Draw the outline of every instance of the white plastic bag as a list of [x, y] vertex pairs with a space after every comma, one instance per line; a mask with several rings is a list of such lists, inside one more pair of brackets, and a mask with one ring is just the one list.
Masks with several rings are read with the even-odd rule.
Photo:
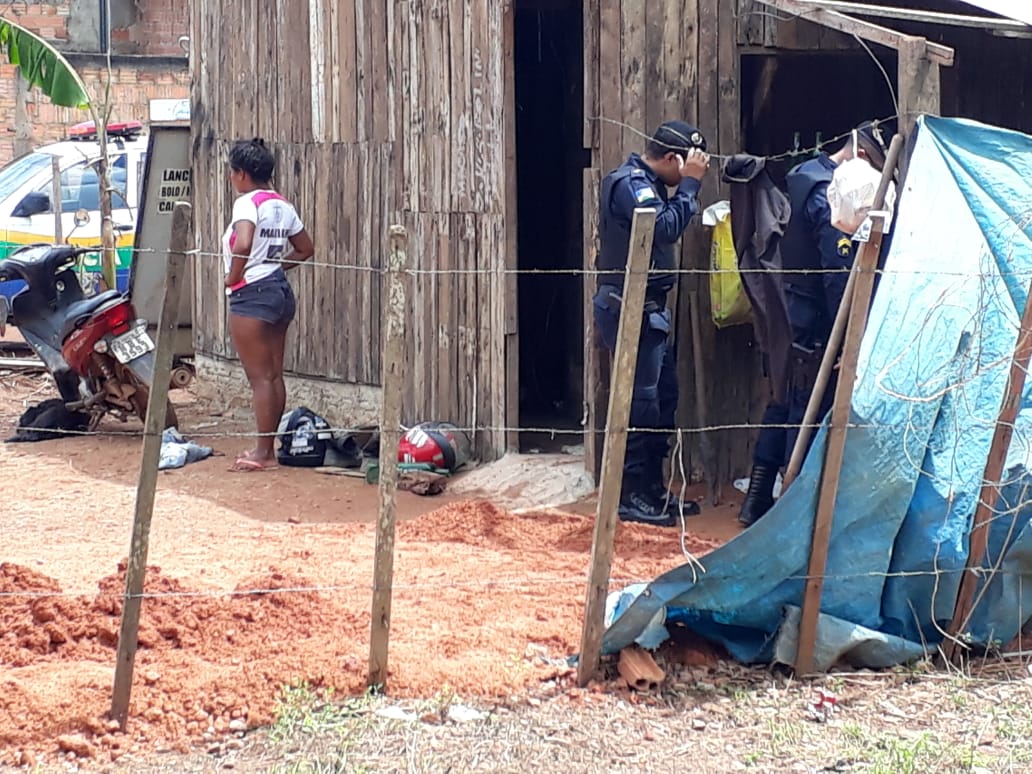
[[[742, 478], [734, 481], [733, 484], [734, 488], [744, 494], [748, 492], [750, 482], [750, 478]], [[772, 492], [774, 499], [778, 499], [781, 495], [783, 482], [781, 473], [779, 472], [776, 477], [775, 483]]]
[[[857, 156], [858, 139], [856, 130], [853, 135], [854, 158], [845, 161], [836, 168], [827, 192], [831, 213], [831, 223], [837, 229], [849, 235], [857, 234], [867, 219], [874, 202], [881, 178], [881, 173], [872, 166], [868, 161]], [[895, 187], [891, 181], [886, 193], [885, 208], [891, 212], [895, 199]], [[887, 218], [885, 231], [890, 226]]]

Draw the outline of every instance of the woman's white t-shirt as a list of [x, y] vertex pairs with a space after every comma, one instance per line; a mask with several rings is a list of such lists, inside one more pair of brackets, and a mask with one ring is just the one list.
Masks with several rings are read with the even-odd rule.
[[292, 250], [288, 240], [302, 231], [304, 226], [293, 206], [276, 192], [268, 190], [258, 190], [238, 197], [234, 203], [231, 222], [223, 236], [223, 249], [225, 269], [227, 276], [232, 268], [233, 250], [236, 239], [234, 225], [242, 220], [255, 224], [255, 231], [251, 251], [246, 264], [244, 275], [245, 283], [250, 284], [273, 274], [281, 267], [280, 261]]

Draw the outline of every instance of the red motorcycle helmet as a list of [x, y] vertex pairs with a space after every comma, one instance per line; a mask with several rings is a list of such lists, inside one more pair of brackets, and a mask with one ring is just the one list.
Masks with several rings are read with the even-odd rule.
[[470, 460], [471, 446], [468, 437], [455, 426], [449, 423], [437, 422], [427, 422], [412, 427], [405, 434], [399, 443], [399, 462], [431, 464], [440, 469], [451, 471], [456, 470]]

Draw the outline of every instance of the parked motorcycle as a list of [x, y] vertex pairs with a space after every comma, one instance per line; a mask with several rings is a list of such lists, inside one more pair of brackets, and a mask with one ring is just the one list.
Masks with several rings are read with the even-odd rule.
[[[116, 290], [109, 290], [87, 298], [75, 270], [79, 257], [96, 249], [65, 245], [39, 244], [20, 248], [0, 263], [0, 281], [22, 279], [27, 285], [10, 300], [0, 296], [0, 321], [8, 321], [16, 327], [53, 376], [68, 409], [89, 413], [91, 431], [109, 413], [124, 421], [132, 414], [144, 420], [154, 371], [154, 344], [147, 332], [146, 321], [138, 319], [129, 299]], [[165, 427], [175, 427], [179, 423], [170, 403], [166, 409]]]

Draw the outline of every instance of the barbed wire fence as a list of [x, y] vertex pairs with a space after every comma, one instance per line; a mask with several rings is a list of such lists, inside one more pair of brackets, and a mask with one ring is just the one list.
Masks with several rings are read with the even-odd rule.
[[[939, 266], [908, 270], [877, 268], [880, 278], [912, 274], [925, 278], [950, 277], [956, 289], [977, 282], [979, 295], [975, 305], [954, 304], [950, 288], [944, 289], [911, 344], [869, 377], [880, 395], [908, 408], [903, 420], [885, 421], [859, 418], [846, 424], [849, 430], [876, 430], [897, 432], [908, 463], [916, 476], [947, 494], [941, 530], [947, 533], [955, 517], [954, 506], [972, 508], [978, 497], [968, 495], [966, 503], [956, 503], [956, 471], [960, 469], [965, 430], [974, 424], [990, 429], [1000, 421], [976, 403], [985, 383], [1001, 379], [1013, 362], [1013, 352], [990, 348], [986, 326], [990, 310], [997, 327], [1002, 319], [1018, 340], [1022, 331], [1012, 284], [1029, 285], [1032, 270], [1011, 270], [995, 265], [987, 252], [976, 272]], [[935, 581], [935, 591], [927, 601], [931, 620], [944, 638], [950, 636], [942, 625], [940, 593], [955, 598], [957, 582], [967, 574], [979, 577], [978, 605], [994, 578], [1008, 578], [1018, 586], [1020, 596], [1026, 572], [1005, 568], [1006, 548], [1013, 544], [1020, 519], [1032, 508], [1030, 487], [1022, 470], [1008, 472], [1002, 480], [975, 482], [1002, 487], [1022, 483], [1018, 501], [982, 503], [991, 512], [985, 528], [1001, 522], [1008, 529], [1000, 554], [987, 557], [987, 566], [968, 568], [942, 560], [939, 550], [947, 541], [938, 542], [932, 568], [916, 570], [891, 570], [854, 573], [823, 572], [821, 580], [840, 582], [877, 578], [885, 583], [911, 578], [927, 578]], [[950, 315], [964, 317], [965, 344], [950, 362], [944, 362], [921, 382], [900, 384], [893, 372], [906, 362], [927, 362], [939, 319]], [[392, 581], [388, 589], [427, 592], [443, 589], [480, 591], [544, 585], [574, 588], [585, 585], [585, 576], [551, 577], [544, 575], [529, 581], [523, 577], [473, 579], [407, 584]], [[195, 598], [353, 592], [371, 588], [365, 582], [294, 587], [175, 592], [141, 592], [136, 599]], [[606, 272], [589, 269], [443, 269], [405, 266], [399, 270], [406, 283], [433, 283], [448, 275], [476, 274], [488, 277], [529, 274], [570, 275], [586, 279]], [[929, 467], [926, 453], [932, 430], [943, 429], [937, 415], [928, 420], [924, 407], [942, 401], [951, 401], [953, 459], [945, 471]], [[623, 432], [674, 434], [679, 444], [683, 435], [737, 431], [755, 432], [765, 425], [749, 422], [725, 423], [675, 428], [642, 428], [625, 425]], [[530, 428], [459, 421], [456, 425], [462, 432], [549, 432], [569, 435], [570, 429], [557, 427]], [[67, 591], [0, 591], [0, 599], [99, 597], [95, 589]], [[386, 277], [390, 269], [313, 260], [309, 265], [340, 272], [373, 272]], [[680, 518], [681, 557], [704, 575], [705, 561], [691, 555], [684, 542], [691, 525], [681, 513]], [[1032, 426], [1014, 422], [1011, 448], [1032, 450]], [[196, 430], [187, 434], [197, 438], [254, 438], [254, 432]], [[98, 429], [94, 431], [54, 431], [66, 435], [97, 437], [145, 435], [141, 432]], [[735, 271], [707, 267], [687, 267], [663, 273], [711, 277]], [[194, 249], [184, 253], [193, 261], [222, 260], [222, 254]], [[331, 423], [334, 433], [352, 433], [368, 429]], [[652, 578], [606, 578], [610, 585], [648, 581]], [[794, 574], [784, 580], [805, 583], [814, 579], [809, 573]], [[1028, 224], [1013, 224], [1015, 241], [1026, 233]], [[778, 270], [779, 275], [819, 273], [802, 270]], [[1019, 643], [1026, 620], [1017, 621]], [[160, 255], [160, 251], [145, 250], [134, 254]], [[798, 430], [798, 423], [773, 426]], [[585, 434], [596, 431], [586, 427], [574, 432]], [[823, 421], [805, 426], [819, 430]], [[688, 479], [682, 467], [681, 482]], [[1023, 609], [1015, 612], [1023, 619]]]

